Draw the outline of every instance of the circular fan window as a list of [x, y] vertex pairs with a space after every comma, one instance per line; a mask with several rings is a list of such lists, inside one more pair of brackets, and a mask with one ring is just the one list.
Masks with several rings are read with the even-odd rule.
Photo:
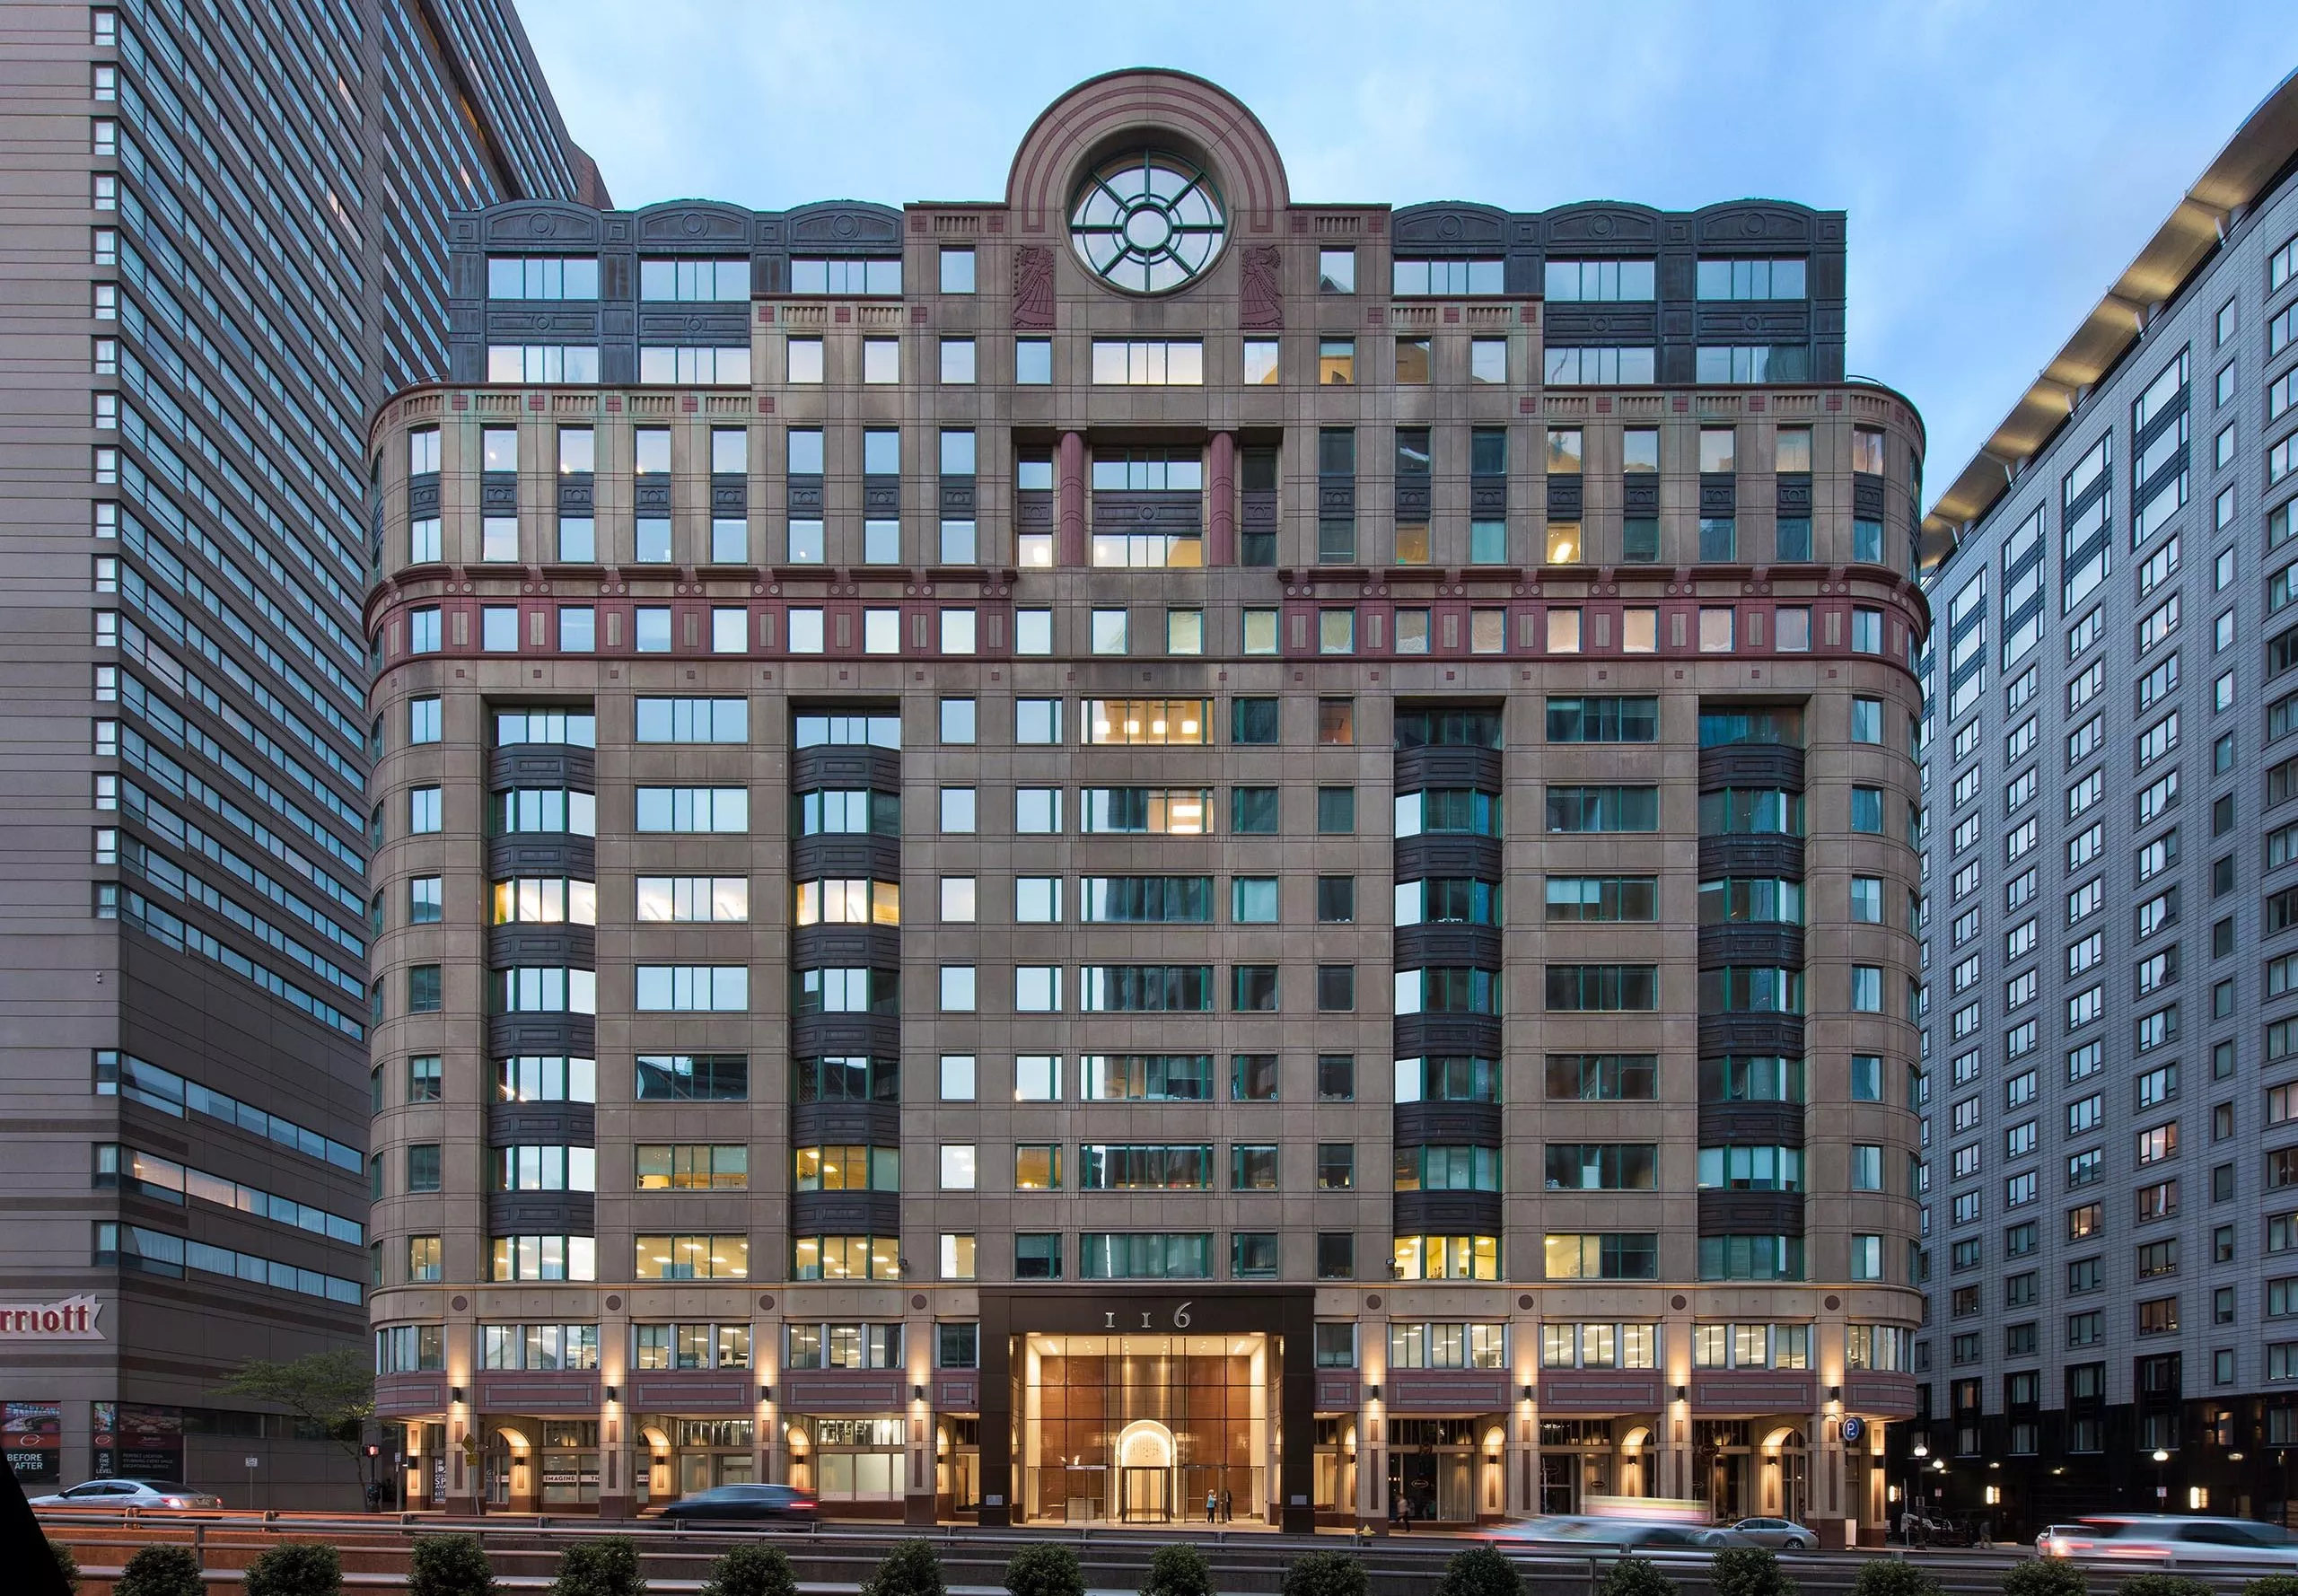
[[1086, 267], [1112, 285], [1133, 293], [1155, 294], [1180, 288], [1201, 274], [1217, 255], [1227, 230], [1223, 206], [1208, 175], [1192, 162], [1162, 152], [1145, 151], [1120, 156], [1098, 168], [1083, 184], [1072, 208], [1072, 244]]

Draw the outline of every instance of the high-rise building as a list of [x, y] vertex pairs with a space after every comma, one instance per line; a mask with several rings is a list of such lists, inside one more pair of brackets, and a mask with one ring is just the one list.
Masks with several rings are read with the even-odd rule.
[[490, 206], [453, 223], [452, 378], [399, 394], [373, 435], [383, 575], [365, 616], [376, 658], [377, 1335], [382, 1412], [405, 1423], [414, 1500], [613, 1513], [717, 1484], [786, 1482], [849, 1515], [1039, 1522], [1230, 1515], [1275, 1522], [1478, 1519], [1625, 1494], [1803, 1516], [1832, 1539], [1879, 1533], [1883, 1425], [1914, 1410], [1917, 1021], [1917, 417], [1899, 394], [1842, 374], [1843, 215], [1766, 200], [1700, 209], [1297, 203], [1254, 115], [1210, 83], [1143, 70], [1080, 84], [1034, 124], [1001, 199], [977, 203]]
[[382, 395], [446, 370], [448, 209], [521, 198], [604, 201], [592, 164], [568, 140], [509, 7], [456, 0], [338, 0], [279, 14], [148, 0], [100, 6], [57, 2], [0, 5], [0, 136], [11, 153], [0, 214], [0, 484], [6, 624], [0, 630], [0, 1413], [10, 1464], [39, 1488], [113, 1471], [180, 1477], [269, 1505], [353, 1501], [348, 1459], [214, 1388], [243, 1360], [364, 1345], [367, 1007], [366, 426]]
[[1925, 527], [1930, 592], [1943, 618], [1926, 676], [1928, 1080], [1925, 1213], [1930, 1316], [1915, 1349], [1925, 1408], [1895, 1463], [1929, 1497], [2014, 1527], [2112, 1505], [2281, 1515], [2290, 1493], [2281, 1450], [2298, 1439], [2298, 901], [2288, 671], [2298, 653], [2289, 615], [2298, 383], [2298, 80], [2288, 81], [2248, 119], [1940, 501]]

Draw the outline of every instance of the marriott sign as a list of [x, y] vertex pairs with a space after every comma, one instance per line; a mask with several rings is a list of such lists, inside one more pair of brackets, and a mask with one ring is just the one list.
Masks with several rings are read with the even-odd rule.
[[49, 1341], [99, 1340], [104, 1338], [97, 1322], [102, 1306], [99, 1299], [90, 1293], [41, 1304], [0, 1304], [0, 1341]]

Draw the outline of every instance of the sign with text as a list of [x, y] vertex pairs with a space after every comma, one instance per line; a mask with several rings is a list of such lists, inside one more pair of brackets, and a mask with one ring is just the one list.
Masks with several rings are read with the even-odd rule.
[[20, 1484], [28, 1486], [35, 1485], [61, 1485], [60, 1454], [61, 1403], [10, 1401], [0, 1405], [0, 1448], [4, 1448], [6, 1465]]
[[96, 1474], [101, 1477], [122, 1477], [177, 1480], [181, 1478], [184, 1451], [182, 1414], [175, 1407], [99, 1401], [92, 1404], [92, 1440]]
[[47, 1303], [0, 1303], [0, 1342], [95, 1341], [104, 1339], [98, 1321], [102, 1303], [93, 1294], [83, 1294]]

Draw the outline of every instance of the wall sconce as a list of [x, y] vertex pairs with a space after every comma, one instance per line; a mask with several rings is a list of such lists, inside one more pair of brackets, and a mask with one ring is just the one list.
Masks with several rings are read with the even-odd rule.
[[1369, 1399], [1374, 1402], [1381, 1400], [1381, 1386], [1378, 1383], [1373, 1383], [1369, 1386]]
[[773, 1387], [769, 1384], [761, 1383], [759, 1387], [759, 1400], [769, 1403], [773, 1400]]
[[1688, 1398], [1688, 1385], [1680, 1384], [1674, 1387], [1674, 1400], [1680, 1402], [1687, 1401]]
[[1536, 1399], [1536, 1386], [1530, 1384], [1525, 1384], [1522, 1389], [1522, 1399], [1529, 1404]]
[[602, 1388], [603, 1400], [608, 1403], [613, 1403], [618, 1401], [618, 1387], [609, 1383]]
[[465, 1399], [464, 1387], [458, 1386], [450, 1386], [449, 1394], [449, 1400], [451, 1404], [461, 1404]]
[[1828, 1399], [1834, 1402], [1841, 1402], [1843, 1395], [1843, 1389], [1839, 1384], [1828, 1387]]
[[925, 1400], [927, 1395], [926, 1387], [922, 1384], [913, 1384], [911, 1394], [913, 1400], [922, 1402]]

